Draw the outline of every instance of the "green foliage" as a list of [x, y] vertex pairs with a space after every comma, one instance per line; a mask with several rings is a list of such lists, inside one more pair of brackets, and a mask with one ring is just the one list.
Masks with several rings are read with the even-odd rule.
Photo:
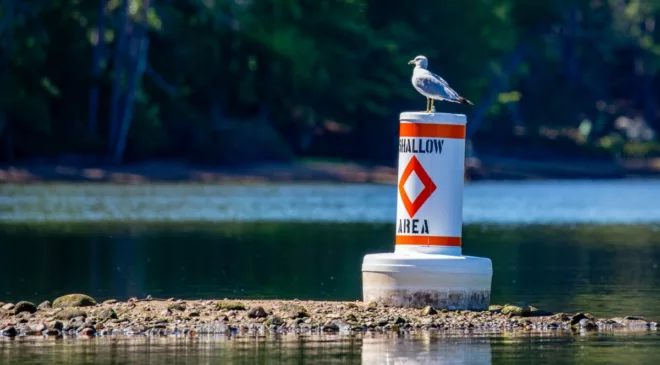
[[[649, 104], [658, 88], [653, 78], [660, 68], [660, 50], [654, 25], [660, 13], [660, 3], [647, 0], [617, 1], [564, 0], [556, 1], [496, 0], [437, 1], [413, 0], [335, 0], [165, 1], [127, 0], [132, 28], [140, 18], [140, 10], [149, 4], [146, 19], [150, 37], [147, 72], [133, 99], [134, 111], [126, 152], [129, 161], [157, 156], [178, 156], [211, 163], [231, 161], [240, 150], [243, 129], [230, 136], [239, 121], [263, 118], [269, 127], [255, 134], [268, 137], [261, 142], [276, 160], [289, 160], [293, 149], [303, 155], [319, 131], [328, 121], [350, 129], [358, 141], [365, 135], [396, 135], [395, 120], [402, 110], [422, 110], [425, 100], [409, 86], [411, 70], [406, 61], [421, 53], [429, 57], [431, 69], [444, 77], [460, 93], [486, 110], [487, 120], [479, 126], [487, 130], [510, 130], [511, 108], [519, 110], [530, 134], [542, 126], [577, 128], [600, 111], [595, 106], [601, 101], [608, 106], [608, 126], [615, 115], [633, 110], [654, 116], [656, 105]], [[99, 1], [30, 1], [6, 0], [0, 6], [0, 111], [6, 112], [17, 157], [65, 153], [90, 153], [102, 156], [108, 149], [113, 57], [118, 37], [122, 0], [107, 0], [104, 10], [105, 28], [100, 38], [97, 33]], [[90, 91], [95, 82], [99, 87], [98, 127], [95, 134], [87, 133]], [[100, 79], [92, 76], [92, 54], [99, 41], [103, 46]], [[506, 63], [522, 44], [530, 46], [521, 63], [507, 72]], [[612, 145], [605, 126], [594, 139], [596, 145]], [[641, 96], [635, 86], [644, 76], [649, 81]], [[441, 104], [448, 111], [471, 112], [461, 106]], [[237, 150], [217, 148], [218, 143], [236, 146]], [[634, 155], [653, 150], [633, 148]], [[0, 125], [0, 146], [4, 146], [3, 129]], [[259, 156], [249, 156], [248, 161], [259, 161]]]

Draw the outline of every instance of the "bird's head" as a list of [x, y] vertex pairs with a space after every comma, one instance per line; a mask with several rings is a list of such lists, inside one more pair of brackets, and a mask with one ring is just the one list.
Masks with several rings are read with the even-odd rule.
[[409, 62], [408, 64], [413, 64], [417, 66], [425, 69], [427, 68], [428, 62], [427, 58], [425, 56], [419, 55]]

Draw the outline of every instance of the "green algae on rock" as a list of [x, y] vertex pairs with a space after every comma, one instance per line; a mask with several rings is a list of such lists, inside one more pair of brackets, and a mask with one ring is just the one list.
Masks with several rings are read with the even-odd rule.
[[517, 303], [515, 304], [507, 304], [501, 309], [501, 313], [504, 314], [509, 314], [513, 316], [519, 316], [523, 317], [528, 316], [531, 312], [531, 308], [525, 303]]
[[69, 294], [58, 298], [53, 301], [52, 306], [54, 308], [80, 307], [93, 306], [97, 305], [97, 302], [91, 297], [87, 295], [81, 294]]
[[86, 317], [87, 313], [86, 312], [76, 308], [65, 308], [55, 313], [54, 317], [55, 319], [66, 320], [71, 320], [72, 318], [81, 317]]
[[244, 304], [240, 302], [234, 301], [223, 300], [218, 302], [217, 301], [216, 308], [218, 310], [246, 310], [246, 308]]
[[19, 301], [14, 307], [14, 313], [17, 314], [24, 312], [34, 313], [37, 311], [37, 307], [32, 303], [27, 301]]

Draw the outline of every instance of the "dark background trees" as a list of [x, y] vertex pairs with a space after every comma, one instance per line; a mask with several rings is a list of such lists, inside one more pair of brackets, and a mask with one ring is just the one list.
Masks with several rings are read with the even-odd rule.
[[652, 0], [573, 0], [551, 1], [499, 0], [430, 1], [359, 0], [4, 0], [0, 5], [0, 162], [34, 161], [55, 162], [69, 155], [84, 163], [113, 164], [158, 159], [174, 159], [195, 163], [228, 164], [287, 160], [308, 156], [391, 163], [395, 159], [398, 115], [402, 110], [422, 110], [426, 101], [411, 88], [408, 60], [421, 53], [429, 57], [431, 69], [446, 78], [454, 88], [476, 104], [473, 108], [437, 103], [438, 110], [468, 114], [470, 136], [477, 153], [542, 159], [581, 158], [647, 157], [659, 154], [654, 131], [658, 129], [659, 51], [657, 26], [660, 3]]

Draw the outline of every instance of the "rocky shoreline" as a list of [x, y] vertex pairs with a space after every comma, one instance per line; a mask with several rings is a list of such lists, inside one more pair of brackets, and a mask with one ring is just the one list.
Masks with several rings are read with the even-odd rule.
[[588, 313], [549, 313], [523, 303], [492, 306], [486, 311], [437, 310], [431, 307], [419, 309], [386, 307], [375, 303], [284, 300], [187, 300], [143, 298], [132, 298], [125, 302], [110, 300], [98, 303], [91, 297], [81, 294], [71, 294], [37, 305], [24, 301], [16, 303], [0, 303], [0, 334], [5, 337], [29, 336], [37, 337], [148, 336], [195, 336], [209, 334], [264, 336], [270, 334], [359, 333], [364, 332], [473, 331], [575, 331], [660, 330], [660, 324], [634, 316], [614, 318], [597, 318]]

